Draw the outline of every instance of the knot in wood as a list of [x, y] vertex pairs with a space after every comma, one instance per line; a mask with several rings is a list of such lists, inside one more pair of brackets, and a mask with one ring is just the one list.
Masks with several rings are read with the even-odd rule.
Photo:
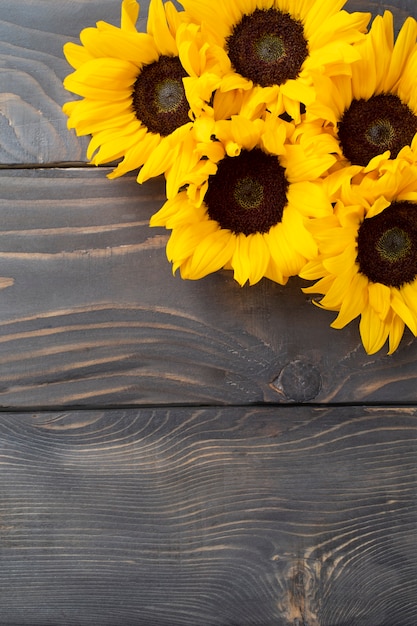
[[295, 360], [285, 365], [277, 378], [272, 381], [272, 386], [275, 390], [284, 395], [286, 399], [295, 402], [305, 402], [314, 399], [320, 391], [322, 382], [320, 373], [316, 367], [310, 363], [299, 360]]

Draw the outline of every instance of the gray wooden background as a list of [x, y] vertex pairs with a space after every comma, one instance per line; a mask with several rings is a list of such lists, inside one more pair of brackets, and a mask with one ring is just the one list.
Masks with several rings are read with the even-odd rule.
[[[85, 165], [86, 141], [67, 131], [61, 105], [72, 96], [64, 91], [61, 80], [71, 71], [62, 54], [63, 43], [78, 40], [79, 30], [100, 20], [119, 24], [120, 0], [0, 0], [0, 275], [14, 284], [0, 292], [0, 626], [415, 626], [417, 622], [417, 341], [407, 332], [396, 354], [365, 355], [355, 323], [342, 331], [329, 329], [333, 314], [318, 310], [300, 290], [301, 281], [295, 279], [285, 288], [265, 280], [255, 286], [240, 288], [226, 271], [193, 283], [173, 276], [165, 255], [166, 231], [147, 227], [148, 218], [163, 202], [163, 181], [154, 179], [139, 188], [133, 175], [109, 182], [106, 169]], [[394, 0], [390, 3], [349, 1], [349, 10], [395, 11], [398, 29], [406, 15], [417, 15], [416, 0]]]

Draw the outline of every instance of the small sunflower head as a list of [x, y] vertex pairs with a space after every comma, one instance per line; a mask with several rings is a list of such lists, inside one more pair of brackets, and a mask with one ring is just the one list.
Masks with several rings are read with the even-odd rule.
[[364, 220], [359, 228], [357, 240], [357, 262], [361, 272], [372, 282], [398, 288], [407, 283], [411, 283], [417, 278], [417, 205], [409, 202], [393, 202], [390, 206], [377, 215]]
[[150, 132], [166, 136], [190, 121], [189, 114], [189, 107], [182, 80], [187, 75], [178, 57], [160, 56], [158, 60], [143, 67], [133, 87], [132, 100], [134, 112], [137, 119], [145, 125]]

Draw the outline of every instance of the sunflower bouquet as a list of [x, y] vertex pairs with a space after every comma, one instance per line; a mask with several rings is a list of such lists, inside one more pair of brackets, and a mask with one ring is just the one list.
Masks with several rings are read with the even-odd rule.
[[283, 285], [294, 275], [312, 282], [303, 291], [319, 295], [318, 306], [338, 313], [331, 326], [341, 328], [359, 316], [359, 329], [364, 348], [370, 354], [379, 351], [388, 339], [390, 354], [398, 347], [406, 325], [417, 337], [417, 67], [417, 22], [409, 16], [395, 37], [393, 17], [389, 11], [371, 21], [371, 13], [343, 11], [344, 0], [182, 0], [180, 10], [170, 1], [150, 0], [146, 32], [136, 30], [139, 8], [137, 0], [122, 0], [120, 28], [102, 21], [80, 33], [81, 45], [66, 43], [64, 53], [74, 70], [64, 81], [65, 88], [81, 97], [64, 105], [69, 127], [81, 135], [91, 135], [87, 155], [92, 164], [117, 164], [108, 177], [114, 178], [136, 169], [138, 183], [163, 174], [166, 184], [166, 202], [150, 219], [150, 225], [170, 229], [166, 256], [183, 279], [198, 279], [221, 269], [230, 269], [239, 285], [254, 284], [264, 277]]

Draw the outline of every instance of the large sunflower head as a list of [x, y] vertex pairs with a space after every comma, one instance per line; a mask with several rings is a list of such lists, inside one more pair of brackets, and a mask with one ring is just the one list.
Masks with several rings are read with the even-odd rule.
[[[151, 218], [151, 226], [164, 226], [173, 230], [167, 246], [167, 256], [172, 263], [174, 272], [179, 269], [183, 278], [198, 279], [222, 268], [234, 269], [234, 278], [242, 285], [248, 281], [252, 285], [265, 276], [282, 284], [298, 272], [308, 259], [313, 258], [317, 251], [313, 238], [306, 228], [306, 222], [314, 217], [332, 214], [332, 208], [319, 178], [333, 164], [333, 158], [326, 153], [321, 154], [316, 141], [314, 148], [290, 143], [288, 127], [277, 119], [252, 121], [235, 116], [229, 121], [220, 122], [216, 127], [217, 139], [207, 146], [206, 155], [188, 175], [186, 186], [166, 202], [162, 209]], [[218, 154], [214, 163], [215, 149]]]
[[360, 315], [359, 327], [361, 338], [366, 351], [370, 354], [377, 352], [389, 338], [389, 353], [394, 352], [398, 346], [406, 326], [417, 336], [417, 170], [415, 166], [406, 166], [399, 176], [387, 171], [378, 182], [378, 191], [365, 179], [363, 184], [342, 190], [333, 215], [325, 220], [318, 220], [310, 226], [319, 248], [319, 256], [307, 264], [300, 273], [301, 277], [311, 280], [318, 280], [313, 286], [306, 288], [304, 292], [324, 294], [318, 305], [322, 308], [339, 312], [331, 327], [341, 328]]
[[265, 3], [261, 0], [216, 0], [212, 3], [205, 0], [182, 0], [185, 11], [195, 23], [201, 24], [209, 43], [224, 50], [229, 60], [229, 69], [222, 77], [221, 90], [249, 90], [259, 97], [257, 91], [262, 90], [262, 97], [271, 109], [280, 114], [286, 111], [298, 122], [300, 118], [300, 102], [307, 106], [315, 100], [314, 75], [324, 73], [331, 75], [349, 73], [351, 63], [359, 57], [351, 44], [361, 39], [369, 21], [371, 14], [363, 13], [350, 14], [341, 10], [346, 0], [271, 0]]
[[135, 26], [139, 10], [137, 0], [122, 0], [121, 28], [99, 21], [95, 28], [85, 28], [80, 36], [82, 46], [71, 43], [65, 45], [64, 52], [68, 61], [76, 70], [64, 80], [65, 87], [83, 98], [64, 104], [64, 112], [69, 116], [68, 125], [80, 135], [92, 134], [87, 155], [93, 164], [97, 165], [122, 159], [110, 177], [115, 177], [142, 166], [152, 158], [152, 166], [148, 166], [147, 176], [160, 174], [173, 161], [182, 141], [191, 126], [190, 111], [192, 107], [186, 96], [183, 80], [188, 75], [180, 61], [176, 37], [179, 27], [184, 21], [184, 12], [178, 12], [170, 2], [163, 5], [161, 0], [151, 0], [146, 33], [138, 32]]
[[411, 163], [417, 160], [417, 84], [415, 78], [417, 70], [417, 21], [410, 17], [405, 21], [395, 40], [394, 35], [393, 15], [387, 10], [383, 16], [376, 17], [368, 34], [355, 47], [361, 58], [353, 64], [351, 76], [325, 77], [318, 79], [321, 86], [317, 93], [317, 99], [307, 111], [307, 119], [318, 119], [320, 124], [325, 121], [327, 125], [327, 131], [334, 137], [335, 149], [344, 163], [362, 167], [363, 172], [377, 171], [382, 165], [393, 168], [397, 167], [400, 160], [404, 159]]

